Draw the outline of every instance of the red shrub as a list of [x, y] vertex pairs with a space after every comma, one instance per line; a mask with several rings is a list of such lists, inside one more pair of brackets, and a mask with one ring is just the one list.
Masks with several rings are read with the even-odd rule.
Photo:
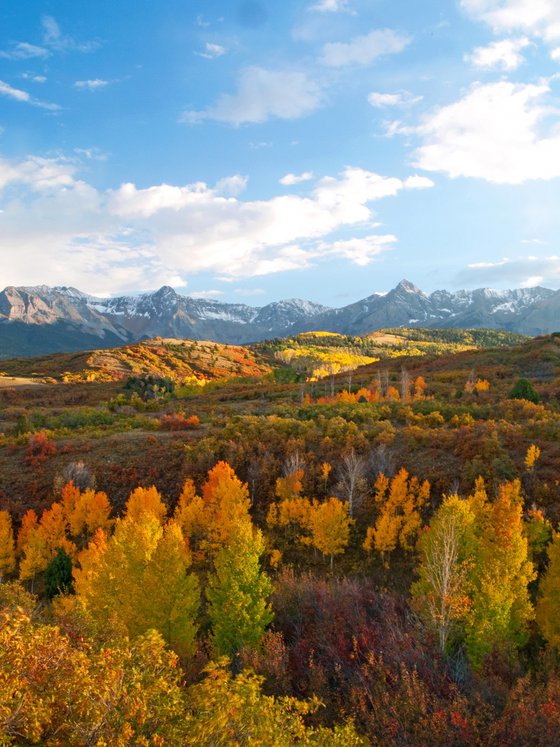
[[24, 459], [27, 465], [34, 467], [38, 466], [57, 453], [57, 449], [55, 443], [49, 440], [47, 436], [44, 432], [40, 432], [30, 436], [27, 443]]

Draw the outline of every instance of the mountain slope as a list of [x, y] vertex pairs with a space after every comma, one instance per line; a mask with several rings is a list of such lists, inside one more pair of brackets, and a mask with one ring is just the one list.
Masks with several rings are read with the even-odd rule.
[[271, 367], [258, 352], [239, 346], [230, 346], [208, 341], [201, 342], [179, 339], [158, 338], [138, 343], [109, 349], [101, 349], [68, 354], [60, 353], [31, 358], [2, 360], [2, 373], [9, 376], [27, 377], [33, 379], [53, 379], [65, 381], [118, 381], [133, 376], [143, 376], [168, 377], [176, 381], [208, 381], [216, 379], [249, 376], [260, 376], [271, 372]]

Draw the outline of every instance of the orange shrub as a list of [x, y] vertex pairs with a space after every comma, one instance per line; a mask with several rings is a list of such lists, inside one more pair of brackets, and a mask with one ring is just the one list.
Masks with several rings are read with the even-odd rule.
[[173, 413], [175, 414], [163, 415], [160, 419], [160, 428], [164, 430], [175, 431], [190, 430], [199, 428], [201, 424], [198, 416], [194, 415], [187, 417], [182, 413]]

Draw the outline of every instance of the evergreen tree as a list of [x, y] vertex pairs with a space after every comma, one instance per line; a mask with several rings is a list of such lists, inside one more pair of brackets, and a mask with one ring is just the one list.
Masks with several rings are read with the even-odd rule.
[[56, 555], [50, 562], [45, 571], [45, 588], [48, 599], [51, 599], [58, 594], [66, 594], [71, 592], [73, 584], [72, 569], [72, 561], [69, 555], [61, 548], [59, 548]]
[[525, 378], [518, 378], [509, 394], [509, 399], [523, 399], [536, 404], [540, 401], [540, 396], [530, 381]]

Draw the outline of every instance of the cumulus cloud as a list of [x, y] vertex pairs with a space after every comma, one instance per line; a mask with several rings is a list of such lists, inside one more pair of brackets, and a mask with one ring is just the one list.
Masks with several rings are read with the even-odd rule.
[[431, 112], [417, 127], [396, 127], [396, 132], [419, 135], [423, 142], [414, 155], [414, 165], [424, 170], [444, 173], [452, 178], [463, 177], [477, 178], [500, 184], [520, 184], [528, 180], [541, 179], [547, 180], [560, 176], [560, 133], [558, 129], [558, 112], [549, 104], [550, 82], [544, 80], [536, 84], [519, 84], [503, 81], [486, 85], [476, 83], [462, 99]]
[[527, 36], [515, 39], [507, 39], [491, 43], [487, 46], [475, 48], [471, 54], [465, 56], [465, 61], [471, 63], [474, 67], [486, 69], [499, 69], [507, 71], [511, 71], [517, 69], [524, 61], [524, 57], [520, 52], [531, 44]]
[[461, 5], [465, 11], [475, 19], [482, 21], [489, 25], [495, 33], [514, 33], [520, 31], [539, 37], [548, 42], [554, 42], [560, 39], [560, 4], [555, 0], [461, 0]]
[[373, 107], [380, 108], [405, 107], [414, 105], [422, 100], [423, 96], [416, 96], [406, 90], [393, 93], [371, 92], [368, 96], [368, 101]]
[[[115, 292], [133, 288], [144, 289], [190, 273], [209, 271], [224, 279], [247, 278], [301, 268], [334, 257], [362, 265], [393, 245], [396, 237], [372, 232], [374, 214], [370, 203], [406, 190], [430, 186], [426, 178], [410, 177], [404, 180], [379, 175], [356, 167], [347, 167], [341, 174], [317, 180], [305, 196], [280, 194], [267, 200], [243, 200], [231, 194], [231, 188], [245, 183], [244, 177], [230, 177], [211, 187], [202, 182], [180, 186], [163, 184], [140, 188], [130, 182], [113, 190], [99, 191], [77, 177], [78, 164], [71, 160], [32, 158], [19, 162], [0, 161], [0, 186], [3, 190], [2, 242], [11, 248], [11, 265], [0, 268], [0, 279], [6, 284], [71, 284], [89, 290]], [[368, 226], [370, 235], [357, 239], [340, 239], [335, 233], [343, 229], [361, 232]]]
[[460, 272], [457, 278], [457, 282], [472, 285], [476, 285], [480, 287], [495, 284], [528, 288], [543, 284], [555, 286], [560, 285], [560, 257], [555, 255], [541, 257], [531, 256], [512, 258], [505, 258], [491, 262], [479, 262], [470, 264]]
[[279, 180], [279, 183], [285, 186], [290, 186], [298, 184], [303, 182], [308, 181], [314, 178], [313, 172], [304, 172], [299, 174], [288, 173]]
[[324, 257], [340, 258], [348, 260], [356, 265], [363, 266], [369, 265], [375, 257], [391, 248], [397, 241], [397, 237], [393, 235], [390, 234], [386, 235], [369, 235], [364, 237], [335, 241], [330, 243], [326, 242], [320, 243], [316, 250]]
[[378, 29], [364, 35], [355, 37], [348, 42], [334, 42], [324, 45], [320, 61], [330, 67], [341, 67], [349, 65], [367, 65], [382, 56], [399, 53], [411, 42], [410, 38], [391, 29]]
[[67, 159], [52, 159], [32, 156], [22, 161], [16, 162], [0, 159], [0, 190], [10, 185], [24, 185], [34, 192], [41, 192], [52, 189], [68, 187], [75, 184], [74, 176], [77, 166]]
[[261, 123], [271, 119], [296, 119], [310, 113], [322, 103], [322, 92], [320, 86], [305, 73], [300, 71], [282, 71], [268, 70], [261, 67], [248, 67], [241, 71], [238, 82], [237, 91], [233, 94], [224, 94], [218, 98], [217, 102], [204, 111], [186, 111], [180, 120], [191, 125], [209, 119], [236, 125], [247, 123]]

